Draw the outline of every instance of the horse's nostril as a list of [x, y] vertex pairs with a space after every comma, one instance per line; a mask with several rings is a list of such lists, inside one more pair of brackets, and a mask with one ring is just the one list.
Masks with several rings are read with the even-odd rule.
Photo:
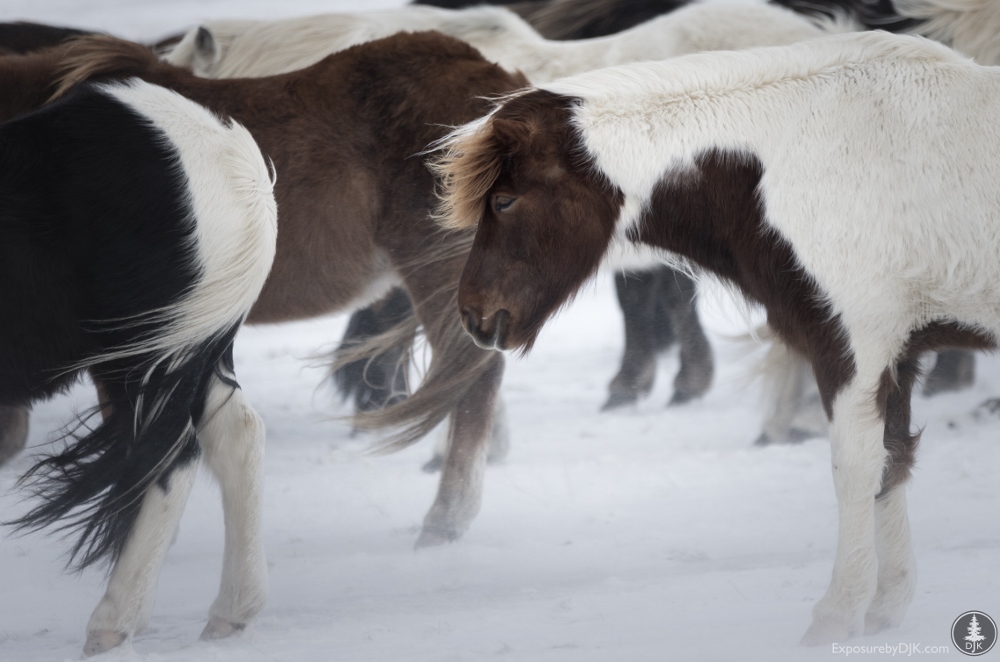
[[471, 307], [464, 307], [460, 310], [462, 322], [468, 332], [473, 333], [478, 329], [481, 316], [476, 313]]

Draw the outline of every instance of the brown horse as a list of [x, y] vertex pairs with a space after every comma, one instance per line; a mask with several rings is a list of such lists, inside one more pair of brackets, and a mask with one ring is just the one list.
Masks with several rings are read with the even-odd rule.
[[450, 415], [451, 439], [437, 499], [426, 518], [417, 546], [438, 544], [461, 537], [480, 507], [485, 456], [504, 364], [500, 354], [480, 350], [465, 336], [453, 314], [458, 278], [472, 237], [467, 233], [442, 233], [429, 216], [434, 203], [433, 179], [418, 154], [445, 132], [444, 127], [470, 120], [489, 108], [485, 98], [523, 87], [525, 80], [487, 62], [469, 45], [436, 33], [402, 34], [338, 53], [311, 67], [288, 74], [260, 79], [206, 80], [157, 59], [148, 48], [112, 38], [96, 37], [76, 41], [66, 54], [63, 89], [82, 79], [134, 76], [162, 85], [246, 126], [275, 166], [280, 228], [276, 260], [270, 276], [248, 319], [249, 323], [274, 323], [317, 316], [367, 303], [398, 281], [406, 287], [434, 354], [426, 379], [412, 397], [383, 411], [362, 414], [356, 423], [363, 427], [403, 426], [384, 446], [399, 447], [416, 441]]

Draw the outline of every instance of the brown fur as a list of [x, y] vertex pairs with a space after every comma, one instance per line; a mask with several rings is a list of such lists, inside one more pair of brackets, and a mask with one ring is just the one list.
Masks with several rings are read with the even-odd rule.
[[[543, 91], [515, 97], [476, 134], [455, 141], [433, 167], [445, 176], [440, 215], [452, 210], [463, 215], [444, 221], [450, 226], [468, 226], [479, 221], [470, 259], [463, 271], [459, 299], [466, 328], [481, 341], [494, 336], [504, 312], [512, 316], [508, 323], [517, 331], [501, 339], [499, 349], [518, 348], [528, 352], [545, 320], [596, 270], [611, 235], [622, 195], [595, 175], [581, 157], [585, 152], [578, 133], [567, 122], [573, 100]], [[516, 202], [505, 212], [495, 211], [492, 196], [503, 196], [512, 190], [518, 191]], [[521, 232], [518, 220], [524, 214], [543, 226], [535, 232]], [[483, 255], [484, 248], [499, 243], [511, 259], [498, 259], [493, 253]], [[506, 307], [494, 307], [490, 301], [516, 293]], [[558, 232], [559, 223], [572, 223], [575, 231], [568, 235]], [[459, 172], [464, 163], [471, 163], [475, 173], [465, 177]], [[551, 199], [559, 200], [561, 214], [552, 214]], [[530, 283], [545, 283], [552, 286], [541, 290]], [[488, 191], [476, 200], [476, 193], [486, 186]], [[517, 283], [530, 285], [519, 289]]]
[[911, 393], [913, 384], [919, 374], [919, 360], [922, 354], [939, 349], [994, 349], [997, 345], [991, 337], [977, 331], [949, 323], [935, 322], [912, 333], [896, 365], [895, 376], [888, 370], [884, 371], [876, 398], [881, 418], [885, 421], [884, 444], [890, 456], [884, 472], [880, 497], [886, 494], [894, 487], [907, 481], [913, 465], [920, 432], [911, 433]]
[[[231, 116], [250, 130], [264, 154], [272, 160], [277, 174], [275, 192], [279, 211], [278, 256], [248, 322], [267, 323], [306, 318], [341, 310], [363, 298], [373, 283], [395, 272], [404, 282], [434, 355], [427, 376], [413, 396], [382, 411], [359, 414], [354, 424], [363, 428], [402, 427], [386, 443], [393, 448], [414, 442], [451, 413], [463, 418], [452, 441], [453, 453], [475, 458], [483, 452], [492, 424], [492, 404], [502, 371], [503, 356], [474, 347], [454, 317], [456, 288], [472, 234], [440, 231], [429, 217], [435, 200], [432, 177], [418, 154], [447, 131], [444, 127], [469, 121], [489, 110], [484, 97], [505, 94], [526, 85], [526, 80], [487, 62], [469, 45], [436, 33], [400, 34], [339, 52], [306, 69], [266, 79], [206, 80], [160, 61], [148, 48], [106, 37], [80, 39], [66, 47], [60, 95], [78, 81], [135, 76], [176, 91], [223, 116]], [[450, 530], [449, 539], [461, 534], [468, 522], [454, 522], [449, 512], [450, 494], [470, 478], [459, 473], [466, 465], [446, 462], [441, 491], [424, 529]]]
[[42, 106], [53, 94], [57, 86], [57, 78], [53, 75], [66, 46], [61, 46], [42, 50], [27, 55], [17, 54], [0, 54], [0, 89], [3, 93], [0, 97], [0, 121], [7, 121], [27, 112], [32, 111]]

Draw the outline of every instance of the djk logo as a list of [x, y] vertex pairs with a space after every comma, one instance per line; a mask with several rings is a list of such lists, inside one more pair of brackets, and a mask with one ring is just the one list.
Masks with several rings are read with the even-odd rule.
[[992, 618], [982, 612], [976, 611], [969, 611], [958, 617], [952, 627], [952, 641], [959, 651], [967, 655], [974, 656], [982, 655], [992, 649], [997, 639], [997, 627]]

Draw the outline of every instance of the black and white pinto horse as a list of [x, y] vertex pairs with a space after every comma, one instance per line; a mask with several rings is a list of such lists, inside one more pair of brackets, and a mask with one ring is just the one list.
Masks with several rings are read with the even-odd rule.
[[233, 337], [265, 282], [275, 250], [276, 210], [268, 168], [250, 134], [239, 125], [223, 123], [203, 108], [170, 91], [139, 81], [82, 87], [49, 107], [0, 125], [0, 309], [18, 312], [0, 322], [0, 404], [23, 407], [66, 388], [86, 370], [103, 393], [100, 425], [81, 421], [61, 451], [40, 461], [22, 479], [40, 502], [10, 523], [25, 531], [53, 524], [79, 533], [70, 555], [77, 568], [108, 560], [113, 565], [106, 592], [90, 618], [84, 652], [91, 655], [121, 644], [149, 623], [160, 566], [177, 526], [202, 454], [221, 486], [226, 526], [222, 584], [203, 637], [218, 638], [242, 630], [266, 600], [267, 580], [260, 526], [264, 427], [237, 387], [232, 364]]
[[1000, 330], [1000, 225], [1000, 158], [1000, 68], [978, 66], [945, 46], [917, 37], [869, 32], [826, 37], [790, 46], [696, 55], [594, 71], [511, 96], [489, 116], [455, 131], [438, 166], [445, 194], [441, 214], [447, 228], [479, 228], [460, 283], [458, 304], [467, 329], [482, 347], [528, 350], [547, 319], [595, 272], [613, 243], [641, 244], [683, 255], [694, 266], [729, 282], [766, 310], [773, 332], [811, 363], [831, 426], [832, 467], [840, 519], [832, 582], [815, 609], [804, 643], [829, 642], [899, 624], [914, 595], [915, 579], [905, 493], [919, 435], [910, 430], [910, 397], [921, 353], [941, 347], [995, 348]]

